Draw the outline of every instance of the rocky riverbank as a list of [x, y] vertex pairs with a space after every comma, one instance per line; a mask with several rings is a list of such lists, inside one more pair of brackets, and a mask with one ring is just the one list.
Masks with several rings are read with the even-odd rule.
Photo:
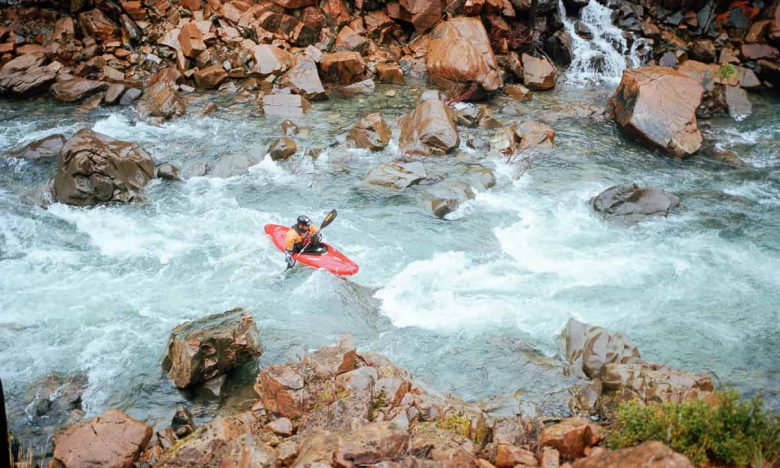
[[[618, 402], [638, 399], [646, 403], [708, 398], [713, 389], [711, 378], [642, 361], [636, 347], [623, 336], [570, 319], [561, 337], [563, 357], [570, 363], [566, 371], [591, 380], [587, 386], [573, 388], [572, 412], [583, 416], [557, 420], [529, 415], [517, 397], [507, 396], [487, 402], [468, 403], [455, 396], [431, 390], [382, 355], [358, 351], [352, 337], [341, 337], [337, 344], [308, 352], [298, 361], [259, 368], [250, 396], [233, 413], [196, 425], [186, 407], [171, 408], [172, 422], [169, 427], [152, 427], [112, 408], [96, 417], [79, 422], [80, 414], [71, 412], [71, 423], [53, 434], [52, 466], [211, 466], [463, 466], [503, 468], [521, 466], [643, 466], [653, 460], [661, 466], [692, 466], [688, 460], [660, 443], [649, 442], [634, 448], [607, 450], [603, 446], [605, 427], [611, 420]], [[219, 395], [229, 371], [263, 354], [257, 327], [248, 311], [235, 309], [176, 326], [170, 337], [162, 367], [179, 389], [205, 388]], [[36, 405], [41, 416], [59, 417], [65, 407], [73, 407], [78, 381], [70, 379], [37, 400], [50, 402], [46, 408]], [[37, 393], [47, 392], [44, 384]]]

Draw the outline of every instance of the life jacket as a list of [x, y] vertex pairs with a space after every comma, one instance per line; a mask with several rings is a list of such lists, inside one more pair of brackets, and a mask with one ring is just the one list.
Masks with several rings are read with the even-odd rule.
[[318, 233], [318, 228], [313, 225], [309, 226], [308, 232], [306, 231], [300, 230], [296, 224], [291, 227], [287, 232], [285, 238], [285, 250], [293, 250], [297, 243], [302, 246], [310, 242], [311, 237]]

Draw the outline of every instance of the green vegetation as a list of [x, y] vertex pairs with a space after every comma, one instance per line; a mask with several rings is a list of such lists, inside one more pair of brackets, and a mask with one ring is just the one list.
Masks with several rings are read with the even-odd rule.
[[726, 80], [733, 76], [735, 76], [738, 72], [737, 68], [733, 64], [729, 63], [720, 67], [718, 72], [721, 79]]
[[608, 431], [607, 444], [612, 448], [633, 446], [649, 440], [658, 440], [690, 458], [693, 463], [704, 466], [708, 461], [735, 466], [776, 466], [780, 461], [780, 419], [766, 410], [759, 395], [752, 400], [741, 402], [736, 391], [718, 392], [708, 401], [690, 400], [679, 403], [669, 403], [645, 405], [638, 402], [625, 402], [618, 408], [615, 427]]
[[471, 425], [471, 420], [466, 417], [459, 414], [451, 414], [446, 417], [437, 425], [441, 428], [460, 435], [466, 438], [469, 438]]

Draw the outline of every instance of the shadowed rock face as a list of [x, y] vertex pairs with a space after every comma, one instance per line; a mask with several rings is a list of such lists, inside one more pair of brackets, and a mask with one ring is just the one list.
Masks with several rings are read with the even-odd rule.
[[169, 340], [167, 353], [163, 362], [163, 368], [179, 388], [187, 388], [224, 374], [229, 370], [261, 355], [262, 349], [257, 329], [251, 315], [238, 308], [219, 314], [210, 315], [196, 321], [180, 324], [174, 329]]
[[624, 184], [617, 186], [611, 187], [595, 197], [591, 202], [593, 209], [606, 217], [619, 219], [628, 224], [635, 224], [649, 217], [658, 216], [668, 216], [671, 209], [680, 205], [680, 198], [659, 188], [641, 188], [636, 184]]
[[129, 202], [138, 197], [141, 191], [154, 176], [154, 163], [151, 156], [142, 148], [133, 143], [117, 140], [88, 129], [82, 129], [68, 139], [60, 151], [58, 168], [53, 183], [54, 198], [60, 202], [80, 206], [90, 206], [102, 202]]
[[614, 114], [615, 121], [624, 132], [646, 143], [661, 149], [678, 158], [683, 158], [697, 152], [702, 144], [702, 136], [697, 127], [696, 110], [701, 103], [703, 92], [702, 87], [695, 81], [682, 73], [666, 67], [644, 67], [637, 69], [627, 69], [615, 93], [609, 100], [609, 105]]

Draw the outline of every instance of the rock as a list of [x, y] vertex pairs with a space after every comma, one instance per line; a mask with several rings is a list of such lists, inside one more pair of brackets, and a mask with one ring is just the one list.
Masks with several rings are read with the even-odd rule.
[[320, 67], [324, 79], [329, 82], [347, 85], [363, 80], [365, 76], [366, 65], [359, 53], [350, 51], [343, 51], [325, 55], [320, 63]]
[[670, 51], [663, 54], [659, 60], [659, 65], [663, 67], [668, 67], [672, 68], [677, 67], [678, 63], [678, 58], [676, 52]]
[[114, 139], [88, 129], [82, 129], [66, 141], [60, 152], [59, 163], [53, 183], [54, 198], [60, 202], [80, 206], [88, 206], [103, 202], [128, 202], [134, 200], [145, 186], [154, 176], [154, 164], [150, 155], [142, 148], [135, 144]]
[[760, 88], [762, 85], [760, 81], [757, 77], [754, 71], [748, 68], [744, 68], [741, 70], [742, 74], [739, 85], [744, 89], [753, 90]]
[[491, 140], [490, 145], [490, 151], [494, 153], [499, 153], [505, 156], [513, 157], [526, 150], [539, 151], [548, 151], [554, 148], [555, 131], [549, 126], [533, 121], [524, 121], [519, 125], [512, 125], [498, 129]]
[[712, 378], [705, 375], [698, 375], [688, 372], [670, 368], [658, 364], [644, 363], [622, 364], [614, 363], [607, 365], [604, 371], [603, 384], [605, 393], [610, 392], [615, 395], [614, 407], [622, 401], [634, 398], [638, 399], [645, 403], [655, 402], [660, 403], [669, 401], [678, 402], [691, 398], [702, 398], [712, 392], [713, 388]]
[[270, 430], [276, 434], [281, 436], [288, 437], [293, 434], [293, 425], [289, 418], [279, 418], [269, 423], [267, 426]]
[[79, 24], [85, 36], [91, 36], [101, 41], [105, 42], [110, 38], [118, 33], [119, 29], [118, 25], [109, 19], [99, 8], [80, 13], [78, 17]]
[[717, 52], [712, 41], [704, 39], [694, 41], [692, 46], [689, 51], [690, 57], [698, 61], [707, 63], [711, 63], [715, 61], [717, 56]]
[[311, 105], [309, 101], [304, 97], [299, 95], [283, 94], [263, 95], [261, 101], [263, 113], [268, 116], [295, 117], [301, 116], [309, 112]]
[[285, 160], [297, 152], [297, 146], [294, 140], [287, 137], [281, 137], [269, 146], [267, 152], [273, 161], [281, 160]]
[[555, 69], [549, 61], [545, 58], [537, 58], [527, 54], [522, 54], [523, 74], [523, 82], [530, 90], [547, 90], [555, 87], [557, 77]]
[[213, 65], [200, 69], [196, 70], [193, 76], [199, 89], [211, 89], [217, 87], [228, 76], [222, 65]]
[[180, 169], [176, 166], [170, 163], [164, 163], [159, 165], [155, 169], [155, 177], [168, 180], [180, 180]]
[[6, 94], [27, 95], [37, 93], [46, 89], [53, 83], [63, 65], [57, 62], [48, 63], [46, 56], [41, 53], [31, 53], [16, 57], [0, 68], [0, 94]]
[[397, 63], [380, 63], [376, 65], [377, 76], [380, 83], [397, 84], [401, 85], [405, 83], [404, 78], [403, 71]]
[[434, 153], [439, 154], [448, 153], [459, 146], [460, 139], [450, 111], [439, 99], [426, 99], [419, 102], [415, 109], [400, 117], [396, 124], [400, 127], [399, 146], [401, 150], [408, 154], [412, 154], [428, 156]]
[[255, 64], [252, 68], [253, 73], [263, 78], [272, 75], [281, 75], [296, 64], [296, 58], [292, 54], [284, 50], [269, 44], [261, 44], [253, 47], [253, 56]]
[[359, 94], [369, 95], [375, 93], [375, 83], [371, 78], [366, 80], [360, 81], [347, 86], [341, 88], [342, 93], [346, 96], [351, 96]]
[[728, 111], [731, 117], [739, 121], [752, 114], [752, 105], [745, 90], [740, 87], [732, 86], [725, 86], [724, 95]]
[[614, 186], [609, 188], [591, 200], [594, 210], [608, 218], [616, 218], [627, 224], [634, 224], [652, 216], [668, 216], [671, 209], [679, 206], [680, 201], [678, 197], [667, 192], [662, 189], [652, 188], [640, 188], [636, 183]]
[[181, 47], [181, 51], [184, 55], [186, 57], [193, 59], [203, 53], [207, 48], [206, 44], [204, 43], [202, 33], [197, 23], [191, 21], [182, 26], [178, 35], [178, 41]]
[[107, 88], [109, 84], [102, 81], [85, 80], [80, 78], [75, 78], [71, 80], [59, 81], [53, 84], [49, 90], [54, 98], [63, 102], [73, 102], [81, 100]]
[[109, 105], [113, 105], [117, 103], [126, 89], [125, 85], [117, 83], [113, 83], [109, 85], [103, 98], [103, 102]]
[[124, 93], [120, 99], [120, 105], [130, 105], [141, 97], [142, 93], [141, 89], [135, 88], [129, 88]]
[[371, 465], [386, 460], [391, 461], [399, 459], [406, 451], [409, 443], [409, 434], [392, 422], [379, 422], [366, 425], [342, 437], [334, 452], [334, 459], [336, 466], [347, 467]]
[[533, 467], [538, 466], [534, 453], [528, 450], [512, 445], [502, 444], [498, 444], [496, 449], [495, 464], [496, 468], [513, 468], [519, 465]]
[[65, 137], [60, 134], [54, 134], [32, 142], [20, 149], [9, 151], [6, 156], [10, 157], [34, 161], [53, 158], [59, 155], [59, 153], [66, 141]]
[[442, 0], [400, 0], [400, 5], [411, 17], [411, 22], [418, 33], [422, 33], [430, 28], [438, 22], [443, 16]]
[[775, 60], [780, 58], [780, 50], [766, 44], [742, 44], [740, 51], [741, 57], [745, 60], [758, 60], [762, 59]]
[[389, 126], [384, 120], [381, 114], [377, 112], [368, 115], [359, 120], [347, 135], [347, 140], [351, 147], [368, 149], [374, 151], [380, 150], [387, 146], [392, 136], [392, 132]]
[[596, 445], [603, 437], [601, 428], [595, 424], [591, 424], [585, 419], [576, 417], [566, 419], [561, 422], [542, 430], [539, 441], [539, 445], [552, 447], [559, 451], [560, 455], [565, 459], [573, 460], [582, 457], [586, 448]]
[[473, 17], [456, 17], [437, 26], [431, 34], [431, 38], [426, 59], [426, 65], [431, 82], [442, 88], [456, 92], [463, 93], [475, 86], [479, 88], [480, 93], [469, 95], [468, 98], [475, 97], [486, 92], [494, 92], [503, 85], [500, 71], [487, 34], [481, 20]]
[[703, 91], [698, 83], [681, 73], [671, 69], [660, 67], [645, 67], [625, 70], [621, 81], [615, 93], [608, 102], [616, 121], [622, 130], [632, 136], [666, 151], [676, 157], [681, 158], [695, 153], [702, 146], [702, 136], [697, 127], [695, 111], [701, 102]]
[[190, 412], [185, 406], [178, 406], [172, 420], [171, 426], [177, 438], [181, 439], [192, 433], [196, 427]]
[[309, 6], [316, 5], [318, 1], [314, 0], [273, 0], [274, 3], [284, 8], [291, 9], [298, 9]]
[[558, 30], [544, 42], [544, 49], [548, 56], [556, 63], [564, 67], [568, 67], [572, 61], [573, 54], [572, 49], [572, 37], [564, 30]]
[[350, 27], [345, 25], [339, 32], [336, 37], [333, 49], [335, 52], [344, 51], [354, 51], [361, 54], [361, 55], [365, 53], [369, 42], [367, 38]]
[[476, 198], [472, 188], [467, 182], [460, 180], [444, 180], [429, 187], [427, 190], [428, 197], [424, 198], [424, 204], [427, 204], [433, 215], [439, 218], [443, 218], [447, 215], [456, 210], [461, 204], [467, 200]]
[[139, 456], [152, 436], [152, 428], [144, 423], [136, 421], [117, 409], [110, 409], [95, 418], [81, 423], [69, 426], [55, 434], [53, 441], [54, 448], [53, 455], [53, 465], [62, 467], [79, 466], [130, 467], [137, 461]]
[[366, 177], [365, 181], [370, 184], [401, 190], [412, 185], [416, 184], [427, 177], [424, 166], [421, 162], [402, 163], [390, 163], [381, 165], [372, 169]]
[[560, 464], [560, 456], [559, 451], [555, 449], [550, 447], [544, 447], [542, 450], [542, 454], [540, 462], [540, 468], [559, 468]]
[[339, 436], [326, 431], [312, 435], [303, 445], [298, 456], [292, 466], [298, 468], [323, 468], [333, 466], [334, 464], [333, 456], [335, 448], [339, 445], [341, 440]]
[[522, 101], [529, 101], [532, 97], [532, 93], [529, 89], [524, 86], [520, 84], [508, 84], [504, 86], [504, 92], [509, 96], [515, 99]]
[[301, 95], [310, 100], [318, 100], [327, 98], [326, 94], [319, 76], [316, 64], [308, 60], [299, 60], [298, 63], [287, 72], [282, 79], [281, 85], [290, 88], [296, 94]]
[[[261, 162], [262, 158], [256, 155], [247, 153], [231, 154], [222, 156], [212, 165], [207, 165], [204, 169], [207, 174], [212, 177], [227, 178], [243, 174], [247, 172], [249, 168]], [[196, 172], [194, 175], [202, 175], [204, 174]]]
[[571, 365], [568, 369], [570, 374], [576, 377], [593, 379], [602, 377], [603, 371], [607, 364], [614, 363], [635, 363], [640, 362], [640, 354], [638, 348], [621, 333], [611, 334], [603, 328], [589, 325], [570, 318], [561, 334], [564, 350], [564, 356]]
[[693, 464], [684, 456], [675, 452], [659, 441], [648, 441], [634, 447], [612, 450], [578, 460], [572, 464], [572, 468], [618, 468], [630, 466], [652, 468], [693, 468]]
[[163, 120], [167, 120], [185, 114], [187, 109], [186, 101], [171, 83], [159, 82], [146, 89], [136, 107], [140, 114], [147, 117], [159, 118]]
[[31, 384], [25, 396], [27, 406], [26, 411], [28, 423], [39, 427], [49, 436], [54, 429], [59, 430], [63, 425], [75, 423], [81, 420], [85, 414], [82, 408], [82, 396], [88, 385], [88, 378], [86, 374], [81, 373], [65, 374], [49, 374]]
[[172, 330], [163, 364], [163, 368], [178, 388], [187, 388], [224, 374], [229, 370], [239, 366], [261, 355], [263, 350], [256, 327], [251, 315], [242, 309], [238, 308], [223, 313], [210, 315], [198, 320], [181, 324]]
[[292, 120], [286, 119], [279, 125], [285, 137], [286, 136], [290, 136], [298, 134], [300, 131], [299, 127]]
[[255, 389], [260, 396], [265, 408], [273, 414], [282, 417], [294, 419], [301, 417], [309, 408], [308, 396], [304, 389], [305, 384], [303, 376], [298, 370], [285, 366], [271, 366], [261, 370], [257, 377]]

